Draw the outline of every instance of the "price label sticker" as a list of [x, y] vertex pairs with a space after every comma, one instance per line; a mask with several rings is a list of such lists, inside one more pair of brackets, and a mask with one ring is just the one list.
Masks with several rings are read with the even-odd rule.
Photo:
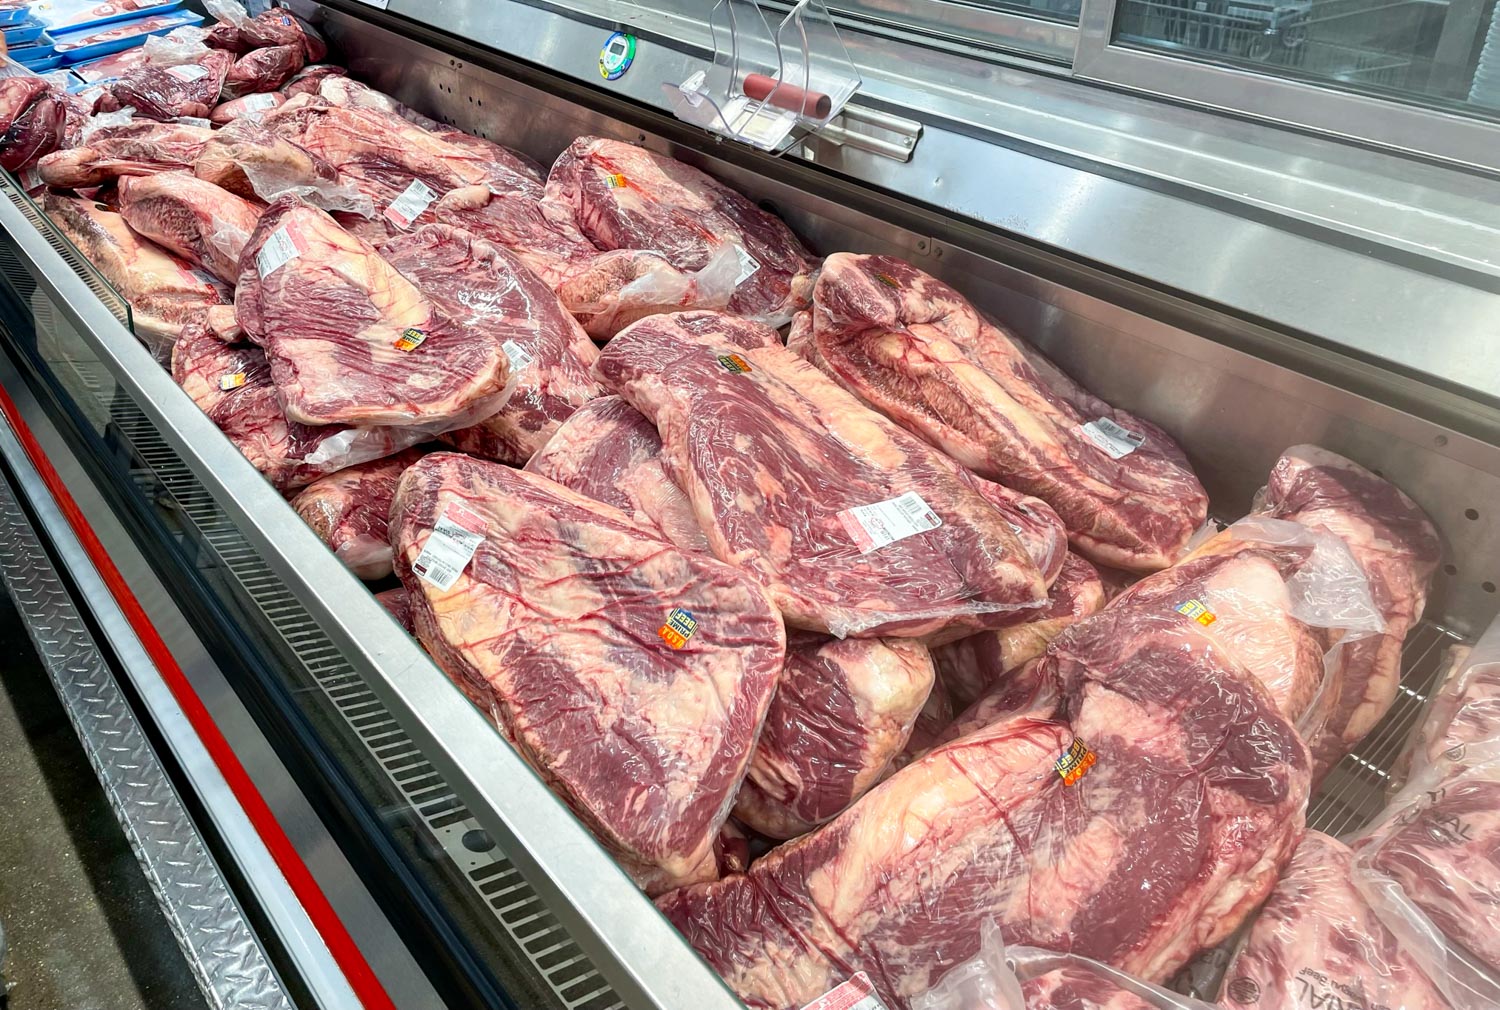
[[1114, 459], [1122, 459], [1146, 443], [1146, 437], [1142, 434], [1129, 430], [1109, 419], [1103, 417], [1079, 426], [1078, 430], [1093, 444]]
[[273, 274], [287, 263], [299, 257], [302, 253], [295, 240], [284, 226], [271, 234], [257, 253], [256, 260], [259, 275], [263, 280]]
[[917, 492], [908, 492], [898, 497], [885, 501], [848, 509], [837, 514], [839, 520], [862, 554], [868, 554], [905, 538], [932, 530], [943, 525], [941, 520]]
[[418, 557], [412, 564], [412, 570], [418, 577], [442, 591], [450, 590], [469, 563], [485, 538], [487, 525], [483, 519], [457, 503], [449, 503], [440, 515]]
[[739, 264], [739, 272], [735, 281], [736, 287], [755, 274], [761, 268], [761, 263], [740, 244], [736, 243], [733, 247]]
[[406, 190], [391, 203], [384, 213], [385, 217], [399, 228], [406, 230], [426, 211], [437, 198], [437, 194], [420, 180], [413, 180]]
[[194, 82], [210, 74], [209, 68], [196, 64], [187, 64], [166, 68], [168, 73], [184, 82]]
[[1075, 738], [1067, 751], [1057, 759], [1054, 766], [1065, 785], [1072, 786], [1082, 779], [1097, 762], [1097, 756], [1081, 739]]
[[888, 1010], [887, 1005], [881, 1000], [866, 972], [860, 972], [812, 1002], [805, 1005], [801, 1010]]
[[427, 340], [428, 335], [425, 331], [415, 328], [409, 328], [392, 344], [397, 350], [408, 353], [417, 349]]
[[509, 361], [512, 374], [518, 374], [526, 370], [534, 360], [534, 356], [512, 340], [505, 340], [502, 345], [502, 350]]
[[247, 374], [243, 371], [222, 375], [219, 381], [219, 387], [221, 391], [227, 392], [244, 386], [247, 380]]
[[682, 649], [696, 632], [698, 623], [692, 613], [681, 608], [674, 608], [669, 614], [665, 623], [658, 630], [658, 635], [673, 649]]

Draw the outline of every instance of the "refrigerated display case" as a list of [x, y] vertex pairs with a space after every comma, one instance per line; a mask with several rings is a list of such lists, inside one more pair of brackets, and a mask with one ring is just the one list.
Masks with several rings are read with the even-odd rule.
[[[628, 4], [536, 5], [510, 0], [297, 0], [289, 6], [319, 26], [352, 74], [431, 117], [549, 162], [580, 134], [632, 140], [707, 170], [781, 215], [815, 252], [884, 252], [919, 263], [1029, 338], [1099, 396], [1163, 425], [1189, 452], [1222, 520], [1239, 516], [1284, 448], [1314, 441], [1370, 467], [1415, 497], [1436, 523], [1447, 550], [1421, 626], [1407, 639], [1398, 705], [1330, 779], [1311, 805], [1311, 826], [1339, 834], [1373, 817], [1384, 803], [1387, 770], [1414, 722], [1447, 645], [1475, 639], [1495, 617], [1500, 569], [1500, 372], [1490, 346], [1500, 301], [1500, 182], [1458, 169], [1167, 104], [844, 27], [861, 88], [828, 128], [804, 130], [780, 156], [716, 137], [674, 116], [676, 87], [715, 59], [708, 19]], [[0, 371], [7, 535], [18, 561], [3, 574], [105, 780], [125, 774], [113, 794], [204, 988], [217, 1005], [727, 1009], [739, 1004], [542, 782], [133, 338], [131, 310], [9, 178], [0, 205]], [[635, 38], [632, 63], [610, 78], [601, 52], [618, 31]], [[129, 746], [101, 735], [100, 721], [119, 722]]]

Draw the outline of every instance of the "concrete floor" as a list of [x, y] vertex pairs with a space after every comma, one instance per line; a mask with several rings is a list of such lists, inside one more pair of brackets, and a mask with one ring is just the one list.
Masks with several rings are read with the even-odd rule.
[[0, 591], [0, 813], [0, 918], [9, 950], [3, 968], [9, 987], [7, 1010], [201, 1010], [206, 1006], [89, 766], [71, 726], [8, 598]]

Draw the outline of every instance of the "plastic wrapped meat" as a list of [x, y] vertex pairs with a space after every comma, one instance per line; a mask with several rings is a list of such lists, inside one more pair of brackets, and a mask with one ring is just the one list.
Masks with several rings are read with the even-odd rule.
[[751, 1009], [797, 1010], [858, 970], [866, 973], [892, 1010], [908, 1010], [912, 999], [979, 950], [981, 924], [995, 919], [1003, 942], [1062, 950], [1099, 960], [1149, 981], [1161, 981], [1199, 950], [1227, 938], [1270, 891], [1302, 833], [1310, 770], [1307, 749], [1261, 687], [1216, 646], [1180, 622], [1123, 608], [1106, 610], [1064, 631], [1037, 664], [1057, 690], [1056, 720], [1020, 716], [990, 724], [926, 754], [877, 786], [833, 822], [760, 858], [744, 875], [681, 889], [659, 899], [658, 906]]
[[249, 95], [274, 91], [301, 69], [304, 62], [304, 55], [300, 46], [279, 46], [252, 50], [235, 61], [225, 77], [221, 96], [227, 100], [238, 99]]
[[13, 77], [0, 80], [0, 167], [12, 172], [16, 172], [56, 149], [62, 141], [67, 114], [67, 105], [62, 99], [54, 96], [46, 84], [38, 78]]
[[753, 830], [777, 839], [796, 837], [833, 818], [877, 783], [906, 744], [933, 684], [933, 663], [925, 645], [902, 639], [835, 639], [799, 631], [789, 636], [787, 661], [735, 808], [735, 816]]
[[[428, 208], [441, 196], [462, 187], [483, 186], [501, 193], [528, 193], [539, 197], [542, 188], [522, 159], [502, 162], [469, 147], [450, 143], [393, 113], [364, 107], [334, 105], [319, 97], [301, 94], [279, 108], [266, 113], [260, 120], [267, 128], [325, 159], [374, 202], [378, 212], [385, 216], [392, 234], [433, 221]], [[323, 86], [351, 84], [345, 78], [325, 78]]]
[[607, 345], [594, 369], [598, 377], [654, 422], [663, 441], [663, 466], [691, 502], [715, 555], [752, 573], [766, 585], [791, 626], [837, 635], [863, 637], [953, 635], [1000, 623], [1045, 602], [1045, 583], [1005, 518], [980, 492], [968, 472], [863, 406], [781, 345], [747, 347], [734, 333], [767, 333], [763, 326], [720, 313], [698, 312], [650, 317], [629, 327]]
[[306, 66], [294, 76], [281, 90], [288, 99], [300, 94], [318, 94], [323, 80], [329, 76], [346, 77], [348, 72], [345, 68], [330, 64], [315, 64]]
[[60, 230], [131, 305], [133, 330], [160, 360], [166, 361], [184, 325], [211, 307], [229, 301], [229, 292], [210, 276], [194, 272], [188, 264], [131, 231], [119, 214], [96, 202], [49, 192], [43, 200], [43, 209]]
[[125, 177], [120, 179], [120, 213], [133, 230], [179, 255], [231, 285], [238, 281], [240, 257], [260, 218], [261, 210], [243, 199], [185, 172], [169, 172], [143, 177]]
[[1455, 1010], [1489, 1010], [1500, 1005], [1500, 765], [1492, 760], [1468, 767], [1435, 768], [1414, 780], [1393, 802], [1384, 821], [1356, 845], [1355, 884], [1393, 934]]
[[317, 64], [328, 56], [327, 44], [316, 30], [286, 9], [278, 7], [265, 11], [251, 19], [237, 25], [240, 41], [248, 49], [290, 46], [297, 48], [306, 63]]
[[780, 327], [809, 302], [816, 262], [784, 223], [738, 192], [682, 162], [621, 141], [586, 136], [578, 138], [554, 163], [547, 179], [548, 214], [569, 218], [599, 250], [648, 250], [662, 254], [678, 271], [702, 271], [725, 245], [733, 248], [738, 266], [722, 297], [690, 307], [724, 308], [729, 312]]
[[[1420, 620], [1431, 576], [1442, 554], [1435, 530], [1419, 506], [1393, 485], [1350, 460], [1315, 446], [1299, 446], [1288, 449], [1275, 465], [1254, 514], [1328, 531], [1343, 540], [1368, 577], [1370, 593], [1386, 624], [1381, 634], [1350, 637], [1334, 652], [1327, 677], [1337, 693], [1322, 727], [1308, 738], [1315, 757], [1315, 780], [1320, 778], [1368, 733], [1393, 705], [1399, 687], [1401, 646], [1409, 630]], [[1226, 542], [1222, 533], [1194, 553], [1210, 553]]]
[[[249, 339], [265, 348], [289, 418], [308, 424], [394, 425], [437, 434], [493, 414], [505, 401], [511, 374], [501, 332], [478, 300], [475, 314], [457, 314], [449, 309], [471, 285], [483, 289], [498, 258], [493, 249], [437, 226], [424, 229], [399, 249], [387, 248], [387, 258], [346, 232], [327, 214], [287, 196], [270, 206], [246, 249], [236, 297], [237, 316]], [[413, 262], [440, 256], [454, 267], [439, 303], [401, 273], [400, 258], [410, 256]]]
[[217, 126], [223, 126], [242, 118], [252, 118], [283, 105], [288, 99], [284, 94], [276, 92], [254, 94], [222, 102], [214, 107], [209, 116], [210, 122]]
[[235, 121], [215, 132], [192, 164], [194, 175], [246, 199], [270, 202], [286, 195], [296, 196], [323, 210], [369, 215], [374, 213], [373, 203], [353, 186], [344, 182], [334, 167], [314, 154], [264, 128], [250, 118]]
[[185, 325], [171, 356], [173, 378], [271, 484], [284, 491], [300, 487], [342, 467], [396, 452], [412, 443], [399, 441], [400, 432], [392, 429], [362, 431], [332, 427], [318, 428], [287, 421], [262, 350], [251, 345], [227, 344], [212, 334], [201, 319]]
[[604, 396], [585, 403], [560, 427], [544, 447], [530, 459], [525, 468], [625, 512], [637, 522], [685, 551], [710, 554], [708, 541], [685, 495], [667, 474], [660, 461], [662, 442], [653, 423], [619, 396]]
[[462, 227], [515, 252], [529, 268], [553, 288], [560, 300], [591, 336], [603, 340], [644, 316], [722, 301], [739, 266], [729, 247], [698, 271], [680, 270], [657, 252], [645, 250], [598, 251], [570, 219], [548, 214], [535, 193], [525, 192], [495, 194], [488, 186], [472, 186], [448, 192], [431, 207], [433, 219]]
[[413, 628], [410, 595], [405, 588], [396, 588], [376, 594], [376, 599], [409, 634], [413, 633]]
[[1049, 601], [1046, 607], [1011, 626], [983, 632], [935, 648], [932, 653], [939, 677], [954, 704], [963, 707], [972, 703], [1010, 673], [1042, 654], [1049, 642], [1071, 624], [1099, 610], [1104, 604], [1102, 583], [1096, 568], [1070, 551], [1064, 560], [1061, 571], [1049, 590]]
[[442, 667], [649, 893], [719, 876], [716, 846], [782, 668], [785, 638], [776, 610], [754, 581], [712, 558], [680, 552], [612, 508], [533, 474], [455, 454], [436, 453], [413, 465], [402, 478], [392, 516], [397, 572], [412, 595], [415, 634]]
[[1457, 645], [1451, 649], [1447, 668], [1431, 695], [1428, 709], [1409, 746], [1408, 773], [1419, 777], [1434, 768], [1446, 776], [1461, 768], [1500, 757], [1500, 662], [1496, 659], [1500, 640], [1488, 633], [1473, 650]]
[[798, 339], [805, 356], [869, 405], [932, 443], [976, 473], [1047, 501], [1067, 523], [1074, 549], [1094, 563], [1150, 572], [1171, 565], [1206, 518], [1207, 497], [1180, 449], [1166, 432], [1091, 395], [1034, 350], [981, 316], [959, 292], [905, 262], [889, 257], [839, 253], [826, 260], [815, 290], [811, 335]]
[[389, 517], [398, 482], [405, 469], [422, 457], [420, 451], [411, 449], [390, 457], [351, 467], [319, 479], [301, 491], [290, 504], [356, 577], [369, 581], [381, 579], [393, 574], [393, 552], [389, 530]]
[[99, 128], [90, 133], [81, 146], [48, 154], [38, 164], [38, 173], [49, 186], [66, 189], [95, 187], [119, 176], [156, 174], [161, 172], [190, 170], [213, 133], [209, 128], [144, 121]]
[[[562, 307], [548, 287], [526, 269], [514, 253], [474, 239], [471, 252], [463, 243], [433, 240], [435, 236], [467, 234], [439, 225], [390, 240], [380, 247], [383, 255], [440, 307], [456, 316], [465, 313], [476, 322], [481, 319], [510, 359], [515, 389], [503, 408], [473, 426], [446, 433], [443, 440], [468, 454], [519, 465], [525, 464], [575, 410], [603, 392], [589, 371], [599, 353], [578, 324]], [[468, 274], [471, 262], [482, 278], [479, 285], [458, 279]]]
[[1318, 832], [1309, 832], [1297, 849], [1292, 862], [1255, 921], [1247, 941], [1228, 968], [1221, 1006], [1229, 1010], [1319, 1010], [1324, 1007], [1387, 1007], [1393, 1010], [1450, 1010], [1446, 1002], [1351, 882], [1354, 854], [1345, 844]]
[[234, 61], [230, 54], [221, 50], [208, 50], [195, 62], [166, 66], [150, 63], [136, 67], [108, 89], [119, 107], [135, 108], [137, 116], [166, 122], [181, 117], [207, 118], [219, 100], [220, 94]]

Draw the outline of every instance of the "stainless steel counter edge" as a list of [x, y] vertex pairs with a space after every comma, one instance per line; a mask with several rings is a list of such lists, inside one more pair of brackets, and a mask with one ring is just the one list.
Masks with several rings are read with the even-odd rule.
[[245, 534], [349, 659], [529, 880], [618, 992], [632, 1006], [710, 1010], [738, 1010], [738, 1002], [584, 828], [372, 597], [119, 322], [9, 199], [0, 199], [0, 226], [16, 241], [37, 283], [78, 331]]
[[[1389, 154], [1114, 92], [1082, 83], [851, 33], [849, 46], [867, 81], [857, 100], [921, 119], [926, 128], [909, 164], [820, 141], [809, 143], [801, 156], [823, 168], [1205, 302], [1480, 397], [1500, 401], [1500, 358], [1488, 353], [1500, 308], [1500, 181]], [[662, 84], [680, 81], [709, 61], [705, 26], [681, 14], [582, 0], [543, 7], [523, 0], [391, 0], [388, 12], [662, 111], [671, 111]], [[614, 24], [642, 32], [634, 65], [619, 81], [604, 82], [597, 71], [598, 49]], [[379, 17], [353, 0], [330, 0], [328, 5], [355, 15]], [[292, 0], [293, 8], [316, 11], [310, 0]]]

